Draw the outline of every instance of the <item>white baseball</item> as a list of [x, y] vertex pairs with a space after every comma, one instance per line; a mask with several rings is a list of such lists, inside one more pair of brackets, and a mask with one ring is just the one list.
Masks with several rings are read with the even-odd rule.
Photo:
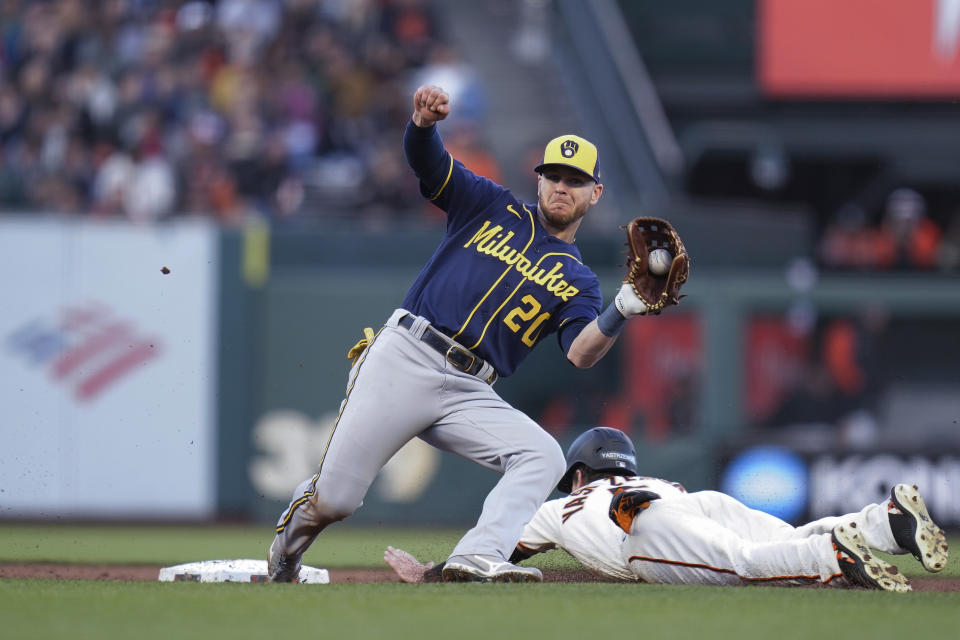
[[650, 252], [648, 259], [648, 267], [651, 274], [658, 276], [662, 276], [667, 274], [670, 268], [673, 258], [668, 250], [660, 248]]

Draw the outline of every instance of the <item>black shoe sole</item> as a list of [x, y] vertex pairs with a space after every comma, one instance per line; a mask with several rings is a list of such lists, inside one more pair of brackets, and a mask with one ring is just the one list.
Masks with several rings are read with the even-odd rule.
[[856, 529], [856, 522], [848, 525], [838, 525], [831, 536], [840, 569], [842, 573], [852, 585], [873, 589], [896, 592], [913, 591], [908, 580], [897, 567], [886, 562], [875, 555], [866, 545], [862, 535]]
[[891, 504], [902, 513], [896, 514], [892, 512], [888, 515], [897, 543], [912, 554], [923, 566], [926, 571], [934, 573], [941, 571], [946, 566], [948, 558], [948, 545], [944, 531], [934, 523], [930, 517], [923, 499], [916, 486], [902, 484], [895, 486], [891, 492]]

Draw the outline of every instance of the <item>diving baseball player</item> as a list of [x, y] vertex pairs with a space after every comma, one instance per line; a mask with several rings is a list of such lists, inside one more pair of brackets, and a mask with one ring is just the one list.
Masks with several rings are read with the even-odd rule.
[[[715, 491], [686, 492], [679, 484], [636, 475], [633, 443], [620, 431], [599, 426], [582, 434], [568, 449], [568, 468], [556, 489], [570, 496], [546, 502], [525, 528], [512, 558], [515, 562], [550, 549], [563, 548], [594, 573], [620, 580], [668, 584], [746, 585], [753, 584], [856, 586], [894, 591], [910, 591], [910, 584], [899, 570], [871, 553], [871, 548], [893, 554], [913, 553], [927, 571], [938, 572], [946, 565], [948, 551], [944, 532], [933, 522], [916, 487], [903, 484], [895, 485], [887, 502], [868, 505], [858, 513], [824, 518], [796, 528], [770, 515], [749, 508], [729, 496]], [[384, 557], [404, 581], [415, 582], [436, 580], [437, 567], [419, 564], [409, 553], [390, 547]]]
[[316, 474], [299, 485], [279, 519], [268, 557], [270, 581], [296, 581], [303, 554], [325, 527], [354, 513], [381, 467], [414, 436], [504, 474], [485, 500], [477, 525], [464, 535], [445, 564], [443, 579], [453, 581], [541, 581], [543, 575], [535, 568], [517, 566], [507, 561], [523, 529], [564, 472], [564, 455], [555, 440], [524, 414], [507, 404], [492, 388], [499, 377], [512, 374], [534, 347], [554, 332], [569, 361], [577, 367], [591, 367], [611, 348], [627, 318], [647, 312], [647, 307], [625, 284], [603, 313], [599, 282], [573, 243], [583, 217], [602, 195], [597, 147], [577, 135], [563, 135], [547, 143], [542, 163], [534, 169], [538, 175], [538, 201], [526, 203], [504, 188], [468, 170], [445, 150], [436, 123], [451, 113], [448, 95], [436, 86], [422, 86], [413, 95], [414, 111], [403, 138], [403, 153], [420, 182], [422, 194], [446, 213], [446, 233], [399, 307], [377, 334], [351, 351], [354, 360], [337, 420]]

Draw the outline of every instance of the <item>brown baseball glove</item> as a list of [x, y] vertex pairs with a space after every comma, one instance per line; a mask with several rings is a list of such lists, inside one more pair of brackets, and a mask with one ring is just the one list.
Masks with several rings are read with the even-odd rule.
[[[629, 251], [628, 270], [623, 282], [630, 285], [634, 293], [646, 306], [648, 314], [659, 314], [664, 307], [678, 304], [683, 295], [679, 294], [681, 286], [688, 280], [690, 260], [683, 243], [675, 229], [665, 220], [652, 217], [637, 217], [626, 225], [627, 243]], [[657, 249], [666, 249], [672, 259], [666, 272], [661, 275], [653, 275], [650, 266], [650, 253]]]
[[629, 535], [633, 521], [637, 514], [649, 508], [652, 502], [662, 497], [658, 493], [643, 489], [625, 490], [621, 488], [613, 497], [608, 512], [609, 518], [626, 533]]

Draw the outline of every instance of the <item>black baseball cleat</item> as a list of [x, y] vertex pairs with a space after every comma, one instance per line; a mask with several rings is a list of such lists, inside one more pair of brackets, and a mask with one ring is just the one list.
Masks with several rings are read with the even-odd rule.
[[651, 502], [660, 498], [660, 494], [647, 490], [641, 489], [621, 490], [612, 498], [608, 513], [611, 520], [626, 533], [629, 534], [632, 523], [637, 513], [649, 508]]
[[939, 572], [946, 566], [948, 557], [948, 546], [945, 533], [931, 518], [916, 485], [898, 484], [891, 491], [891, 495], [887, 505], [889, 523], [895, 540], [900, 547], [910, 552], [923, 566], [929, 572]]
[[268, 582], [290, 582], [294, 583], [299, 582], [299, 575], [301, 567], [301, 561], [300, 557], [289, 556], [281, 553], [277, 547], [277, 540], [275, 539], [270, 548], [268, 555]]
[[847, 525], [839, 525], [832, 530], [831, 538], [840, 570], [851, 585], [873, 589], [897, 592], [913, 591], [909, 582], [896, 566], [889, 564], [878, 557], [866, 546], [864, 538], [857, 529], [856, 523], [852, 522]]

